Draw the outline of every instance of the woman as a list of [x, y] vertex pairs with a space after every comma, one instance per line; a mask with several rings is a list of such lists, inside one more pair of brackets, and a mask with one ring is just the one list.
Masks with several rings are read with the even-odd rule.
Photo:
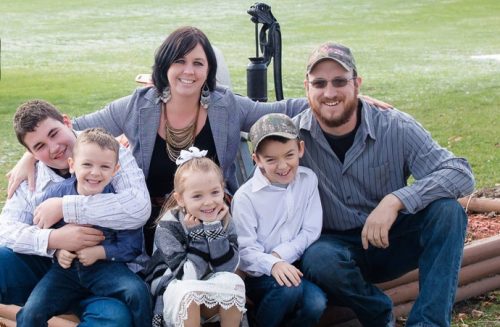
[[[307, 107], [306, 99], [284, 101], [277, 103], [256, 103], [245, 97], [236, 95], [226, 88], [216, 86], [217, 61], [209, 40], [201, 30], [193, 27], [181, 27], [169, 35], [156, 52], [152, 76], [154, 86], [138, 89], [131, 95], [112, 102], [102, 110], [74, 119], [74, 128], [78, 130], [90, 127], [102, 127], [115, 135], [125, 134], [139, 166], [145, 174], [153, 206], [150, 222], [156, 218], [165, 198], [173, 190], [173, 178], [176, 168], [175, 161], [181, 149], [186, 149], [193, 145], [208, 150], [208, 156], [216, 162], [222, 169], [229, 192], [234, 192], [237, 188], [234, 163], [240, 140], [240, 131], [247, 131], [261, 115], [271, 112], [283, 112], [291, 117]], [[145, 229], [146, 251], [151, 255], [154, 230], [149, 222]]]

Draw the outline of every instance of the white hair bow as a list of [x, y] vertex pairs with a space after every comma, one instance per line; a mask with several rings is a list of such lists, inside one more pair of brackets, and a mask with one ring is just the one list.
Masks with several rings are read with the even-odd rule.
[[201, 151], [196, 147], [192, 146], [187, 150], [181, 150], [180, 154], [176, 160], [176, 164], [179, 166], [184, 163], [192, 159], [205, 157], [207, 153], [207, 150], [203, 150]]

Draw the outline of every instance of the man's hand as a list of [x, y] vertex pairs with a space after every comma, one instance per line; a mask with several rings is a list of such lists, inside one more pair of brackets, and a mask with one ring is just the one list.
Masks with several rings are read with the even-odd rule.
[[395, 196], [391, 194], [385, 196], [379, 204], [370, 214], [367, 218], [361, 234], [363, 249], [368, 249], [369, 244], [379, 248], [387, 248], [389, 245], [389, 231], [396, 219], [400, 210], [404, 208], [403, 203]]
[[54, 230], [49, 234], [48, 249], [64, 249], [73, 252], [80, 250], [87, 247], [95, 246], [101, 243], [105, 238], [103, 234], [100, 230], [84, 225], [67, 224], [59, 228]]
[[94, 246], [85, 248], [78, 251], [76, 253], [80, 262], [85, 266], [89, 266], [93, 264], [98, 260], [102, 260], [106, 259], [106, 255], [105, 252], [104, 247], [99, 245], [100, 246]]
[[6, 175], [8, 180], [7, 196], [9, 200], [22, 182], [27, 179], [28, 181], [29, 190], [33, 192], [35, 189], [35, 166], [36, 160], [33, 155], [29, 152], [25, 152], [23, 156], [16, 164]]
[[33, 222], [39, 227], [43, 229], [49, 228], [62, 219], [63, 215], [63, 199], [59, 197], [51, 198], [46, 200], [36, 207], [34, 213], [34, 217]]
[[382, 109], [386, 110], [393, 109], [393, 106], [390, 104], [377, 99], [371, 97], [366, 95], [360, 95], [358, 96], [367, 102], [367, 103], [375, 106]]
[[298, 286], [301, 281], [302, 273], [299, 269], [292, 265], [284, 261], [281, 261], [274, 264], [271, 271], [272, 276], [273, 276], [281, 287], [285, 285], [288, 287], [294, 286]]
[[71, 266], [73, 259], [75, 259], [77, 255], [74, 253], [62, 249], [55, 251], [55, 255], [57, 259], [59, 264], [62, 268], [67, 269]]

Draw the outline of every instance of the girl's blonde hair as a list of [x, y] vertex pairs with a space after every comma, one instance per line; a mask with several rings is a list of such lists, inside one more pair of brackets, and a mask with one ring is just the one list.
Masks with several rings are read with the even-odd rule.
[[[223, 175], [221, 169], [215, 162], [208, 158], [204, 157], [191, 159], [181, 164], [177, 169], [174, 176], [174, 186], [173, 190], [164, 204], [156, 222], [158, 222], [165, 213], [170, 210], [179, 206], [174, 196], [174, 192], [181, 194], [185, 191], [184, 184], [185, 180], [188, 178], [190, 173], [197, 172], [207, 173], [212, 172], [216, 174], [221, 184], [223, 191], [225, 185]], [[227, 214], [223, 219], [224, 228], [226, 228], [229, 221], [230, 214]]]

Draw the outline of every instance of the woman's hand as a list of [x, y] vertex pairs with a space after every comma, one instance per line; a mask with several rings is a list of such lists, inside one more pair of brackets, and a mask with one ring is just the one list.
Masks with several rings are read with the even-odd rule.
[[35, 166], [36, 160], [33, 155], [29, 152], [25, 152], [21, 159], [15, 165], [6, 175], [8, 180], [7, 196], [9, 200], [13, 195], [19, 186], [24, 180], [28, 180], [28, 186], [30, 191], [35, 191]]
[[387, 110], [389, 109], [393, 109], [393, 106], [390, 104], [379, 100], [366, 95], [358, 95], [369, 104], [373, 105], [379, 108]]

